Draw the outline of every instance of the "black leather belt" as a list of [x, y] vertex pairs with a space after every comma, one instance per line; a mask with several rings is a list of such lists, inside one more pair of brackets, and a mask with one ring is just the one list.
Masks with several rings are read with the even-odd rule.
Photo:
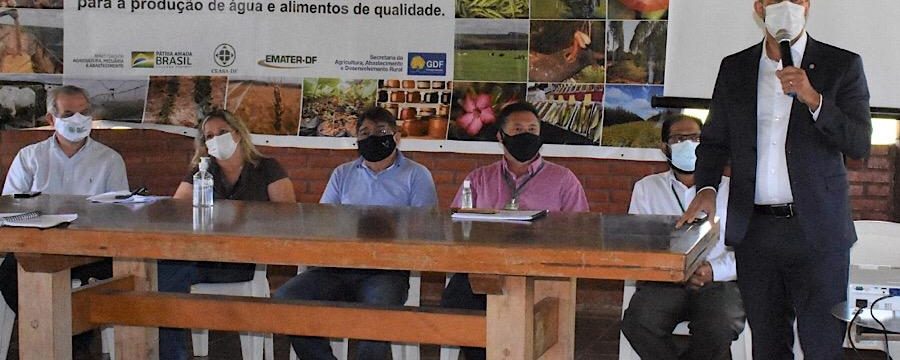
[[795, 212], [794, 207], [792, 203], [787, 204], [765, 205], [754, 205], [754, 212], [758, 214], [765, 215], [773, 216], [781, 218], [790, 218], [795, 216]]

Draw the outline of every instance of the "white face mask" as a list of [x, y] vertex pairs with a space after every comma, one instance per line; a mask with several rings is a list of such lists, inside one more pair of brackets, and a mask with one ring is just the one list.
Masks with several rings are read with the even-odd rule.
[[671, 160], [672, 165], [683, 172], [691, 173], [695, 170], [696, 156], [696, 149], [699, 144], [699, 142], [687, 140], [682, 142], [670, 145], [671, 153]]
[[778, 33], [782, 31], [792, 40], [800, 36], [806, 24], [805, 7], [787, 0], [778, 3], [770, 5], [765, 8], [765, 24], [768, 32], [779, 41], [783, 40], [778, 37]]
[[91, 131], [92, 117], [76, 113], [73, 115], [65, 118], [61, 118], [54, 116], [54, 125], [56, 132], [63, 136], [67, 140], [73, 142], [78, 142], [88, 137]]
[[238, 144], [235, 142], [231, 133], [226, 133], [210, 139], [205, 142], [209, 155], [214, 157], [219, 160], [228, 160], [235, 152]]

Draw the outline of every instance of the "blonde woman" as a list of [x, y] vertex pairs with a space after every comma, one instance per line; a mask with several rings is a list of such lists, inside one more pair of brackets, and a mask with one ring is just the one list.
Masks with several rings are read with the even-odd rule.
[[[250, 141], [250, 134], [243, 122], [228, 111], [220, 110], [206, 115], [199, 124], [195, 144], [195, 153], [191, 163], [192, 167], [175, 192], [174, 199], [191, 199], [193, 192], [192, 181], [201, 157], [211, 156], [209, 170], [214, 180], [214, 199], [253, 201], [296, 202], [292, 183], [281, 166], [275, 159], [263, 156]], [[204, 283], [226, 283], [248, 281], [252, 279], [255, 265], [208, 262], [160, 261], [158, 267], [159, 291], [189, 293], [191, 284]], [[182, 329], [161, 329], [159, 333], [160, 343], [160, 358], [178, 360], [189, 359], [186, 342], [187, 331]]]

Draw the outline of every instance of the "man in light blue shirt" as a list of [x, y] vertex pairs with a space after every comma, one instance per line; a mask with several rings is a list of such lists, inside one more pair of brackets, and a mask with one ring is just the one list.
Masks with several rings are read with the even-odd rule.
[[[438, 201], [432, 177], [427, 168], [403, 156], [397, 148], [401, 137], [393, 114], [381, 108], [373, 108], [360, 115], [357, 127], [357, 141], [361, 158], [341, 165], [333, 172], [320, 203], [326, 204], [426, 207], [435, 207]], [[293, 278], [275, 293], [275, 298], [326, 301], [360, 302], [368, 304], [401, 306], [405, 303], [408, 290], [409, 272], [369, 269], [311, 268]], [[301, 360], [335, 360], [328, 339], [312, 337], [291, 337], [292, 348]], [[390, 344], [385, 342], [363, 341], [359, 344], [357, 359], [380, 359], [389, 358]], [[389, 219], [375, 219], [371, 221], [361, 221], [360, 226], [375, 226], [379, 229], [359, 229], [363, 231], [376, 231], [380, 237], [390, 238], [395, 230]]]

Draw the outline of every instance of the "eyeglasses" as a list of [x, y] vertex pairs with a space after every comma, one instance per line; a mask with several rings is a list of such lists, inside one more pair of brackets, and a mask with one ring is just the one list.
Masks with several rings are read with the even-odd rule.
[[232, 130], [227, 128], [223, 128], [216, 132], [212, 132], [204, 134], [203, 133], [202, 140], [204, 141], [226, 134], [233, 132], [232, 131]]
[[394, 131], [386, 127], [381, 127], [373, 130], [367, 129], [361, 129], [357, 135], [358, 140], [363, 140], [369, 137], [374, 136], [383, 136], [394, 135]]
[[701, 137], [701, 133], [697, 133], [693, 134], [675, 134], [669, 136], [667, 142], [670, 144], [675, 144], [680, 143], [686, 141], [690, 141], [699, 142]]
[[61, 118], [65, 118], [70, 117], [78, 113], [85, 116], [91, 116], [93, 112], [92, 108], [88, 107], [79, 111], [66, 111], [61, 113], [58, 117]]

